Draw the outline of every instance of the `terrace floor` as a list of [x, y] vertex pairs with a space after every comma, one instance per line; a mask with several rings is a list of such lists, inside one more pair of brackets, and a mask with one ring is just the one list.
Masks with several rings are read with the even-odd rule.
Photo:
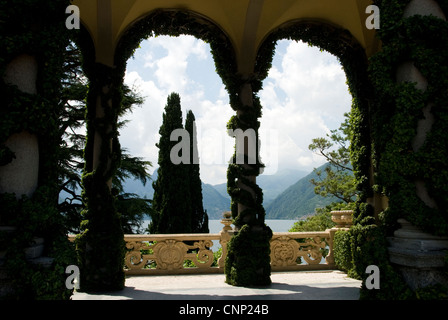
[[326, 271], [306, 271], [284, 272], [271, 272], [272, 285], [264, 287], [235, 287], [225, 283], [225, 275], [221, 274], [193, 275], [172, 275], [128, 276], [125, 283], [125, 287], [122, 291], [90, 294], [79, 292], [73, 293], [72, 300], [355, 300], [359, 299], [359, 293], [361, 285], [361, 281], [349, 278], [345, 273], [337, 270], [330, 270]]

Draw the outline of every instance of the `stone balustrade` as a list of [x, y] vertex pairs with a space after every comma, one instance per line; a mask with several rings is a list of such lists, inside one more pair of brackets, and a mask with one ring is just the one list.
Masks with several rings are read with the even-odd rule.
[[220, 240], [220, 234], [156, 234], [152, 235], [124, 235], [127, 251], [125, 258], [125, 267], [127, 274], [163, 274], [198, 273], [212, 273], [219, 272], [223, 265], [223, 259], [218, 260], [218, 266], [213, 266], [214, 261], [213, 240]]
[[[231, 226], [232, 222], [231, 218], [225, 218], [220, 222], [225, 225], [220, 233], [209, 234], [128, 234], [124, 236], [127, 252], [125, 258], [125, 273], [131, 275], [172, 274], [200, 274], [223, 273], [227, 254], [227, 244], [234, 232]], [[332, 269], [336, 268], [333, 255], [333, 241], [335, 232], [342, 227], [348, 227], [352, 212], [345, 211], [341, 213], [332, 211], [335, 222], [343, 219], [345, 223], [340, 223], [334, 228], [316, 232], [274, 232], [270, 243], [271, 247], [271, 267], [273, 271], [319, 270]], [[215, 249], [219, 242], [221, 249]], [[74, 236], [69, 236], [70, 240], [74, 241]]]

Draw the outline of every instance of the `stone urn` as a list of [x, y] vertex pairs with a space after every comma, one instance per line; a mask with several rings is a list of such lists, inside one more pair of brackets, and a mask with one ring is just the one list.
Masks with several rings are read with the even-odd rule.
[[336, 228], [349, 228], [351, 227], [353, 223], [353, 219], [352, 214], [353, 216], [353, 210], [342, 210], [338, 211], [331, 211], [331, 217], [332, 221], [336, 223], [335, 229]]
[[223, 213], [223, 219], [221, 220], [221, 224], [225, 225], [224, 226], [221, 232], [224, 232], [229, 234], [232, 236], [234, 235], [235, 231], [231, 226], [231, 225], [233, 222], [232, 216], [230, 211], [227, 211]]
[[232, 227], [230, 227], [233, 221], [231, 216], [231, 212], [229, 211], [227, 211], [223, 213], [223, 219], [221, 220], [221, 224], [224, 224], [223, 230], [230, 231], [228, 230], [232, 230]]

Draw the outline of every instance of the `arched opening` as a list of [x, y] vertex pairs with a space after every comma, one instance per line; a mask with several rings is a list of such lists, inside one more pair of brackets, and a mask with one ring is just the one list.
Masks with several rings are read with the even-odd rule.
[[[355, 160], [353, 164], [355, 174], [359, 180], [360, 200], [356, 217], [373, 226], [372, 220], [378, 219], [378, 213], [384, 209], [382, 200], [378, 195], [383, 191], [375, 185], [372, 161], [372, 131], [380, 131], [383, 121], [378, 121], [381, 117], [376, 110], [372, 110], [372, 103], [381, 110], [385, 107], [379, 105], [388, 99], [384, 98], [381, 102], [371, 95], [371, 87], [367, 78], [367, 65], [366, 52], [372, 52], [372, 48], [364, 50], [355, 39], [349, 33], [331, 25], [314, 22], [308, 22], [301, 20], [288, 23], [271, 32], [258, 53], [253, 74], [249, 74], [252, 70], [251, 65], [246, 69], [247, 73], [243, 75], [235, 75], [237, 69], [230, 59], [229, 68], [220, 69], [221, 74], [228, 72], [223, 78], [229, 92], [231, 105], [239, 114], [238, 119], [232, 119], [234, 125], [246, 115], [249, 122], [248, 127], [257, 127], [260, 110], [256, 95], [260, 88], [260, 79], [265, 79], [272, 54], [275, 40], [286, 38], [304, 41], [318, 46], [330, 52], [339, 57], [347, 75], [350, 90], [353, 96], [355, 115], [352, 120], [356, 122], [356, 133], [352, 142], [353, 156]], [[245, 211], [243, 197], [239, 197], [232, 208], [237, 214], [233, 217], [238, 219], [239, 225], [244, 227], [250, 224], [251, 228], [259, 230], [264, 221], [262, 206], [254, 200], [249, 206], [250, 210], [243, 215], [238, 215]], [[250, 178], [245, 183], [248, 187], [247, 191], [256, 199], [260, 199], [260, 190], [254, 181], [258, 173], [254, 170], [238, 176], [234, 175], [229, 180], [232, 184], [233, 190], [239, 189], [243, 190], [239, 184], [239, 180], [243, 181], [245, 176]], [[165, 11], [158, 16], [164, 19], [157, 20], [157, 14], [151, 16], [152, 23], [163, 21], [162, 26], [167, 28], [177, 35], [179, 31], [173, 17], [179, 18], [186, 18], [171, 12], [171, 19], [165, 20], [167, 16]], [[418, 45], [410, 46], [413, 51], [414, 56], [409, 56], [400, 52], [400, 56], [392, 54], [393, 45], [384, 51], [391, 55], [394, 60], [393, 64], [402, 59], [416, 58], [419, 51]], [[107, 76], [114, 78], [114, 73], [102, 66], [97, 65], [97, 72], [101, 85], [107, 84]], [[387, 73], [386, 77], [388, 81], [395, 76], [395, 67], [388, 64], [392, 60], [383, 61], [382, 65], [388, 65], [388, 70], [376, 71], [373, 73]], [[411, 186], [407, 186], [408, 190], [416, 186], [420, 197], [425, 194], [421, 184], [421, 173], [418, 172], [419, 177]], [[382, 87], [383, 93], [390, 100], [383, 105], [388, 105], [396, 96]], [[384, 146], [389, 144], [390, 139], [384, 139], [384, 135], [378, 142], [384, 144], [377, 149], [384, 151]], [[103, 85], [103, 96], [104, 100], [103, 107], [107, 104], [108, 87]], [[130, 46], [118, 47], [129, 56], [134, 49]], [[412, 29], [409, 25], [417, 19], [410, 18], [406, 26], [407, 30], [401, 30], [405, 33]], [[188, 20], [188, 31], [199, 20]], [[385, 158], [386, 166], [394, 162], [389, 152], [390, 159]], [[395, 207], [400, 208], [399, 202], [402, 198], [396, 197]], [[119, 71], [123, 71], [123, 61], [117, 64]], [[105, 170], [109, 170], [107, 162], [96, 162], [105, 165]], [[224, 48], [232, 48], [226, 39]], [[412, 71], [412, 65], [408, 63], [406, 71]], [[384, 117], [380, 119], [389, 124], [390, 119]], [[253, 233], [243, 240], [252, 240]], [[232, 57], [232, 55], [219, 54], [220, 57]], [[405, 194], [399, 190], [394, 189], [396, 193]], [[113, 150], [109, 154], [111, 159], [114, 154]], [[380, 55], [379, 60], [388, 58]], [[380, 136], [379, 132], [374, 132], [373, 135]], [[358, 30], [358, 40], [362, 31]], [[377, 83], [376, 87], [381, 88], [381, 84]], [[361, 14], [356, 20], [362, 20]], [[392, 169], [390, 174], [396, 176]], [[251, 60], [245, 55], [246, 61]], [[404, 18], [408, 19], [406, 11]], [[413, 35], [408, 37], [415, 40]], [[400, 184], [394, 187], [401, 188]], [[396, 11], [403, 9], [404, 5]], [[403, 12], [398, 12], [397, 17]], [[112, 85], [118, 84], [111, 81]], [[406, 171], [404, 176], [409, 176]], [[431, 73], [425, 70], [431, 77]], [[414, 177], [406, 177], [410, 180]], [[376, 126], [373, 130], [371, 125]], [[127, 40], [132, 38], [131, 34]], [[394, 87], [396, 83], [389, 86]], [[249, 108], [255, 106], [254, 110]], [[403, 43], [403, 48], [407, 48]], [[415, 193], [413, 189], [410, 193]]]
[[[332, 130], [338, 129], [347, 118], [343, 115], [350, 112], [352, 98], [347, 87], [345, 74], [340, 63], [335, 56], [316, 47], [312, 47], [302, 41], [286, 40], [279, 40], [276, 45], [271, 68], [268, 75], [263, 82], [263, 89], [259, 92], [263, 111], [260, 130], [262, 141], [261, 155], [266, 165], [263, 175], [278, 175], [283, 177], [283, 191], [290, 187], [287, 193], [277, 194], [273, 200], [264, 188], [264, 204], [268, 219], [300, 219], [315, 213], [315, 209], [324, 207], [333, 202], [342, 201], [333, 196], [323, 197], [314, 193], [314, 185], [309, 181], [313, 178], [319, 181], [319, 176], [304, 178], [312, 173], [314, 169], [323, 170], [329, 160], [308, 148], [314, 139], [322, 137], [333, 143], [330, 137]], [[340, 144], [325, 150], [325, 153], [339, 149]], [[271, 141], [274, 134], [277, 142]], [[348, 142], [343, 145], [348, 148]], [[302, 179], [301, 183], [297, 184]]]
[[[91, 218], [88, 223], [94, 227], [94, 220], [102, 221], [101, 215], [113, 216], [114, 206], [104, 208], [101, 204], [106, 203], [110, 206], [110, 179], [113, 174], [119, 149], [117, 127], [117, 112], [121, 97], [120, 89], [126, 68], [126, 62], [135, 52], [141, 41], [149, 36], [191, 34], [208, 41], [213, 52], [217, 70], [230, 95], [229, 102], [239, 116], [231, 119], [232, 130], [241, 126], [258, 130], [261, 107], [257, 95], [261, 85], [260, 81], [267, 75], [276, 41], [282, 37], [319, 43], [324, 33], [323, 47], [340, 58], [346, 69], [358, 63], [364, 68], [359, 73], [365, 72], [364, 51], [347, 33], [326, 25], [299, 23], [299, 28], [293, 28], [291, 23], [286, 26], [292, 29], [282, 28], [271, 34], [260, 49], [255, 66], [255, 74], [243, 77], [237, 73], [232, 47], [229, 40], [219, 28], [202, 18], [188, 12], [164, 11], [156, 11], [139, 20], [123, 34], [115, 52], [115, 68], [96, 63], [94, 67], [95, 85], [89, 94], [88, 115], [88, 125], [91, 124], [88, 142], [86, 149], [86, 164], [87, 171], [84, 176], [85, 196]], [[249, 272], [258, 279], [240, 278], [229, 282], [236, 285], [254, 283], [264, 284], [269, 282], [269, 242], [271, 231], [264, 223], [265, 216], [260, 197], [261, 190], [255, 182], [260, 163], [253, 168], [233, 166], [231, 173], [227, 176], [233, 198], [232, 211], [236, 226], [243, 231], [237, 236], [247, 243], [258, 237], [266, 250], [257, 252], [259, 257], [254, 258], [264, 271], [259, 276], [254, 272]], [[89, 238], [105, 232], [102, 225], [97, 224], [98, 231], [91, 227], [80, 237], [80, 241], [88, 244]], [[184, 79], [175, 79], [167, 80], [170, 73], [159, 74], [162, 83], [169, 88], [173, 81], [182, 87]], [[239, 269], [236, 257], [248, 254], [254, 250], [239, 251], [237, 247], [230, 260]], [[119, 250], [120, 235], [118, 223], [115, 227], [114, 237]], [[118, 280], [114, 285], [120, 286], [122, 279], [117, 265], [114, 272]], [[92, 278], [97, 270], [93, 268], [83, 273]], [[338, 39], [343, 41], [344, 45], [331, 41], [327, 39]], [[118, 263], [121, 257], [118, 253], [113, 259]], [[105, 285], [96, 283], [95, 288]], [[81, 283], [90, 282], [86, 278]]]
[[[225, 1], [215, 7], [207, 0], [192, 2], [177, 0], [163, 2], [164, 7], [188, 9], [182, 10], [152, 11], [159, 1], [72, 1], [80, 6], [96, 47], [86, 54], [85, 65], [90, 80], [87, 121], [86, 169], [83, 176], [85, 201], [87, 205], [85, 231], [77, 240], [78, 248], [84, 257], [79, 261], [83, 276], [82, 283], [95, 290], [115, 290], [123, 287], [123, 241], [111, 191], [111, 180], [117, 167], [120, 149], [117, 128], [117, 113], [122, 97], [122, 84], [127, 60], [135, 49], [143, 32], [151, 30], [156, 34], [193, 34], [208, 41], [220, 53], [215, 56], [220, 74], [230, 95], [230, 104], [238, 114], [230, 125], [242, 124], [249, 128], [257, 128], [261, 112], [257, 94], [269, 69], [276, 40], [285, 38], [304, 41], [318, 46], [338, 56], [346, 72], [354, 104], [356, 133], [352, 141], [353, 163], [361, 194], [356, 213], [358, 242], [353, 243], [355, 258], [362, 262], [356, 271], [365, 280], [365, 265], [376, 265], [387, 271], [380, 291], [370, 290], [370, 297], [415, 297], [401, 291], [389, 261], [385, 232], [377, 227], [378, 218], [385, 218], [388, 233], [398, 229], [397, 218], [403, 218], [430, 235], [418, 231], [410, 238], [401, 238], [398, 253], [408, 257], [390, 262], [403, 266], [404, 273], [419, 256], [409, 253], [408, 246], [417, 239], [426, 246], [428, 236], [447, 236], [446, 129], [447, 30], [445, 1], [424, 0], [396, 1], [374, 1], [381, 11], [381, 27], [379, 31], [367, 31], [365, 10], [372, 1], [290, 1], [280, 6], [274, 1]], [[39, 167], [37, 188], [27, 186], [24, 194], [32, 194], [33, 199], [8, 210], [21, 228], [11, 240], [18, 245], [10, 248], [20, 260], [10, 259], [13, 267], [23, 260], [23, 248], [43, 231], [54, 240], [53, 220], [57, 163], [56, 114], [60, 76], [61, 54], [67, 37], [63, 13], [68, 1], [50, 1], [48, 7], [37, 1], [28, 1], [21, 8], [2, 2], [2, 36], [6, 39], [1, 62], [2, 78], [6, 69], [25, 65], [16, 61], [8, 66], [11, 59], [27, 53], [35, 55], [38, 65], [36, 87], [37, 99], [1, 83], [7, 107], [2, 122], [2, 144], [15, 133], [26, 130], [36, 132], [39, 136]], [[270, 271], [266, 258], [268, 233], [260, 240], [256, 231], [265, 230], [260, 191], [254, 180], [261, 166], [258, 162], [254, 168], [235, 167], [229, 180], [235, 193], [234, 218], [238, 221], [242, 243], [253, 242], [249, 248], [257, 254], [260, 241], [264, 244], [263, 268], [253, 268], [248, 274]], [[431, 268], [446, 268], [446, 254], [439, 255], [446, 247], [446, 239], [437, 239], [445, 241], [435, 246], [437, 258]], [[43, 274], [30, 273], [28, 267], [22, 284], [28, 284], [44, 278], [54, 279]], [[13, 150], [1, 145], [1, 162], [3, 166], [13, 161]], [[11, 195], [1, 192], [8, 209], [19, 203]], [[386, 211], [378, 194], [383, 193], [391, 198]], [[421, 270], [412, 269], [408, 276], [418, 279]], [[249, 192], [246, 198], [237, 194], [238, 188]], [[316, 22], [298, 21], [305, 17], [314, 17]], [[132, 32], [119, 35], [131, 23]], [[322, 21], [333, 21], [338, 27], [323, 24]], [[20, 84], [14, 80], [7, 75], [6, 82]], [[367, 78], [368, 72], [371, 77], [374, 93]], [[27, 75], [32, 80], [32, 63]], [[427, 288], [427, 282], [413, 287]], [[212, 22], [220, 20], [222, 29]], [[237, 66], [235, 60], [249, 64]], [[407, 231], [408, 225], [404, 222], [402, 231]], [[377, 35], [382, 47], [373, 39]]]
[[[233, 143], [232, 139], [227, 135], [225, 130], [227, 121], [233, 114], [224, 84], [215, 71], [215, 67], [210, 47], [207, 43], [189, 35], [181, 35], [177, 37], [162, 36], [150, 37], [142, 41], [132, 57], [128, 60], [124, 83], [133, 88], [144, 97], [145, 101], [143, 105], [137, 108], [122, 120], [129, 121], [120, 132], [120, 144], [133, 155], [142, 157], [152, 163], [151, 173], [155, 182], [157, 175], [159, 149], [156, 145], [160, 138], [159, 130], [162, 124], [162, 116], [169, 95], [173, 92], [178, 93], [181, 99], [182, 114], [184, 122], [188, 109], [193, 112], [195, 120], [200, 171], [200, 176], [203, 183], [202, 191], [204, 207], [207, 212], [209, 220], [218, 220], [214, 233], [220, 232], [219, 221], [222, 217], [222, 212], [227, 211], [230, 205], [230, 201], [225, 205], [227, 198], [214, 190], [213, 185], [224, 184], [226, 180], [227, 161], [232, 153]], [[154, 194], [152, 182], [144, 186], [137, 182], [130, 185], [130, 191], [152, 199]], [[219, 199], [211, 199], [213, 195]]]
[[[87, 205], [85, 213], [84, 231], [77, 239], [85, 276], [81, 281], [86, 290], [97, 290], [101, 288], [111, 290], [122, 287], [124, 283], [123, 258], [123, 232], [120, 227], [119, 216], [115, 207], [111, 190], [111, 180], [119, 164], [120, 148], [117, 124], [122, 98], [122, 86], [126, 71], [127, 61], [134, 53], [143, 40], [151, 36], [160, 35], [178, 36], [182, 34], [190, 34], [208, 42], [213, 52], [216, 68], [227, 88], [232, 85], [229, 78], [233, 77], [233, 73], [235, 64], [232, 46], [224, 33], [211, 22], [193, 13], [186, 11], [169, 11], [157, 10], [138, 20], [122, 34], [115, 51], [115, 67], [91, 62], [88, 74], [90, 82], [89, 96], [87, 100], [87, 142], [85, 150], [86, 169], [83, 176], [84, 200]], [[174, 76], [170, 73], [159, 74], [162, 85], [167, 85], [167, 89], [176, 90], [172, 85], [171, 80], [182, 86], [183, 82]], [[89, 257], [103, 255], [109, 267], [107, 272], [102, 272]], [[115, 253], [102, 253], [98, 251], [103, 240], [114, 247]], [[93, 250], [87, 250], [89, 243], [95, 243]], [[170, 63], [166, 67], [174, 67]]]
[[[350, 148], [356, 160], [352, 163], [354, 175], [360, 183], [357, 189], [361, 190], [358, 200], [364, 202], [373, 195], [370, 188], [373, 183], [370, 169], [371, 167], [369, 104], [369, 100], [371, 96], [371, 86], [367, 76], [367, 60], [364, 50], [347, 30], [343, 30], [328, 24], [311, 21], [292, 21], [281, 26], [270, 34], [266, 38], [258, 53], [259, 69], [259, 73], [265, 73], [270, 65], [276, 42], [282, 39], [286, 39], [305, 42], [311, 45], [326, 51], [337, 57], [346, 75], [348, 88], [352, 98], [351, 112], [362, 116], [352, 117], [352, 121], [356, 131]], [[264, 70], [262, 63], [265, 62]]]
[[[201, 166], [201, 175], [205, 183], [216, 184], [225, 182], [226, 157], [222, 149], [223, 145], [218, 139], [215, 145], [206, 142], [208, 137], [215, 138], [217, 132], [225, 134], [225, 127], [227, 120], [233, 113], [230, 107], [227, 93], [221, 80], [214, 70], [214, 64], [210, 51], [210, 45], [189, 35], [176, 37], [161, 36], [144, 40], [128, 62], [124, 81], [129, 86], [133, 86], [142, 93], [145, 99], [145, 104], [125, 119], [131, 121], [120, 135], [120, 141], [123, 146], [127, 145], [134, 150], [133, 154], [144, 154], [147, 159], [156, 164], [158, 150], [155, 145], [158, 141], [159, 135], [158, 131], [162, 122], [162, 115], [167, 96], [172, 92], [180, 93], [184, 118], [187, 110], [191, 109], [195, 114], [198, 137], [199, 158]], [[214, 165], [220, 165], [219, 172], [215, 170]]]

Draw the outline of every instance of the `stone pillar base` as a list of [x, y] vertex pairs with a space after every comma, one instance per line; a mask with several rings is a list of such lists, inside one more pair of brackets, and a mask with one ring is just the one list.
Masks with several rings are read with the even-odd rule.
[[410, 288], [414, 290], [433, 285], [440, 284], [448, 287], [448, 278], [446, 274], [443, 270], [445, 263], [445, 257], [448, 253], [448, 237], [437, 237], [423, 232], [403, 219], [399, 219], [398, 221], [402, 227], [395, 232], [393, 237], [388, 238], [389, 245], [388, 250], [391, 263], [397, 266]]

